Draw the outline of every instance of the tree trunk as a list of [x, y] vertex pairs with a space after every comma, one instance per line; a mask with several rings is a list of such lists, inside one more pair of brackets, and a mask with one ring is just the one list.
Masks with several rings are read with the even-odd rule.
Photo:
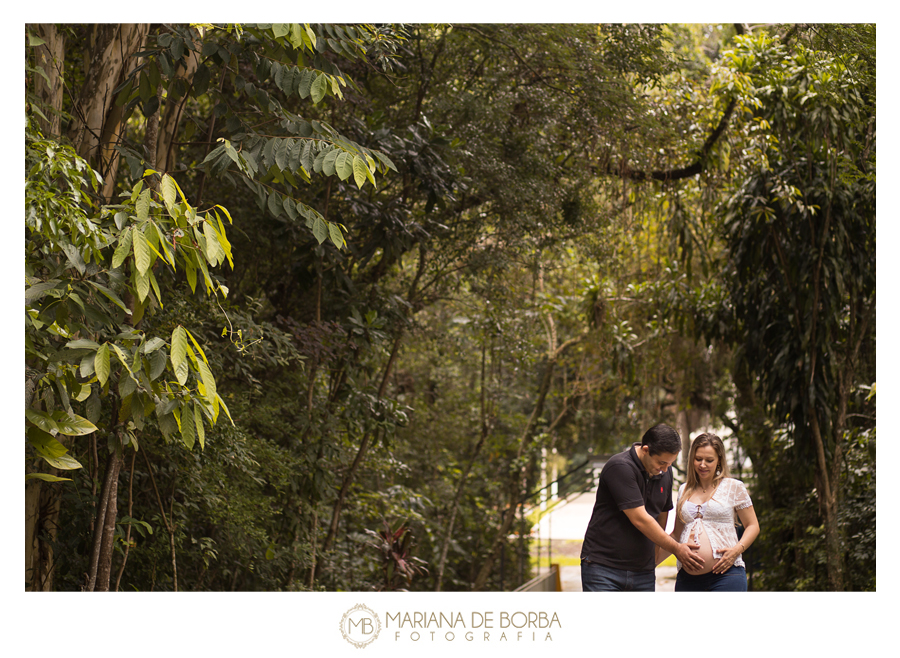
[[45, 43], [35, 49], [36, 60], [35, 64], [45, 72], [47, 79], [39, 74], [34, 76], [36, 94], [46, 106], [41, 109], [47, 118], [46, 122], [40, 119], [40, 129], [46, 137], [58, 137], [60, 133], [60, 112], [62, 108], [64, 80], [62, 76], [64, 56], [64, 38], [54, 24], [39, 24], [34, 27], [37, 34]]
[[114, 148], [120, 141], [123, 128], [121, 108], [116, 105], [113, 91], [124, 79], [135, 63], [132, 56], [143, 44], [149, 32], [150, 24], [102, 24], [94, 27], [93, 46], [87, 66], [85, 82], [73, 107], [73, 120], [68, 135], [79, 155], [87, 160], [104, 178], [104, 197], [110, 198], [115, 184], [118, 155]]
[[94, 591], [109, 591], [114, 547], [114, 537], [117, 515], [117, 497], [118, 477], [122, 462], [121, 457], [117, 454], [112, 454], [109, 467], [112, 472], [109, 477], [110, 485], [105, 517], [103, 521], [103, 531], [101, 540], [96, 582]]
[[[161, 112], [158, 143], [155, 160], [157, 168], [163, 172], [173, 171], [175, 164], [175, 157], [173, 147], [182, 115], [182, 111], [189, 98], [187, 91], [177, 102], [168, 99], [165, 105], [165, 110]], [[190, 83], [200, 63], [199, 54], [190, 50], [185, 57], [187, 68], [186, 70], [179, 68], [177, 77], [184, 80], [186, 90], [190, 88]]]
[[[25, 507], [25, 526], [26, 542], [25, 561], [26, 591], [52, 591], [54, 563], [53, 543], [57, 535], [60, 506], [60, 493], [58, 484], [33, 479], [26, 482]], [[45, 472], [55, 476], [58, 470], [50, 468], [45, 471], [37, 470], [33, 472]]]
[[[58, 484], [44, 482], [38, 479], [30, 479], [26, 481], [25, 494], [25, 591], [53, 591], [53, 578], [54, 556], [52, 547], [57, 534], [60, 505], [60, 492]], [[25, 366], [25, 408], [31, 407], [37, 383], [41, 377], [41, 373]], [[50, 475], [58, 475], [57, 469], [47, 466], [41, 459], [30, 463], [26, 461], [26, 473], [36, 472], [44, 472]], [[60, 436], [60, 442], [66, 443], [68, 438]]]
[[837, 515], [837, 501], [835, 493], [835, 484], [830, 476], [828, 465], [826, 461], [823, 438], [819, 426], [817, 415], [812, 412], [810, 426], [814, 438], [817, 457], [817, 470], [819, 483], [818, 496], [823, 508], [825, 529], [826, 553], [829, 587], [833, 591], [843, 591], [844, 587], [842, 551]]
[[86, 591], [109, 591], [109, 575], [111, 571], [112, 545], [117, 503], [117, 481], [121, 460], [121, 455], [114, 453], [109, 456], [106, 474], [101, 492], [95, 524], [92, 550]]
[[[35, 577], [35, 558], [39, 551], [37, 536], [37, 529], [40, 524], [40, 498], [42, 481], [34, 479], [26, 481], [25, 492], [25, 591], [34, 591]], [[27, 467], [25, 473], [32, 472]]]

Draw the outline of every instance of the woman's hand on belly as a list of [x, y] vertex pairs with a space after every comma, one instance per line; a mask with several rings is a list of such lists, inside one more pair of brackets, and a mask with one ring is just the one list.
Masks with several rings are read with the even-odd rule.
[[726, 572], [733, 566], [736, 560], [741, 554], [741, 550], [738, 549], [739, 544], [723, 552], [721, 556], [717, 559], [713, 569], [716, 574], [721, 574]]

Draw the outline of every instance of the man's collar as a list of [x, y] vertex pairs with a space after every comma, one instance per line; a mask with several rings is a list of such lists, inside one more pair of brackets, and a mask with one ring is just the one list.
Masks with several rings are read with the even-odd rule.
[[633, 443], [629, 452], [630, 456], [637, 464], [641, 470], [645, 478], [650, 478], [649, 474], [646, 468], [640, 458], [638, 452], [641, 446], [641, 443]]

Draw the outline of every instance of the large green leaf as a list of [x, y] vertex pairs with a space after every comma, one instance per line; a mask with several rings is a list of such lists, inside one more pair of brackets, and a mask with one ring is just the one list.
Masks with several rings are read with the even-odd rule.
[[152, 269], [148, 272], [149, 276], [149, 281], [151, 286], [154, 291], [156, 296], [156, 300], [161, 308], [163, 308], [162, 298], [158, 283], [156, 279]]
[[194, 414], [194, 419], [196, 431], [196, 435], [202, 450], [205, 446], [205, 430], [203, 422], [203, 415], [200, 406], [194, 402], [193, 408]]
[[190, 260], [186, 262], [185, 269], [186, 276], [187, 280], [192, 292], [196, 292], [196, 283], [197, 275], [196, 268]]
[[160, 184], [160, 189], [166, 206], [170, 209], [174, 206], [177, 200], [177, 191], [175, 181], [167, 174], [163, 174]]
[[49, 482], [53, 482], [72, 481], [71, 478], [63, 478], [44, 473], [30, 473], [25, 476], [25, 480], [32, 479], [38, 479]]
[[347, 180], [353, 173], [353, 154], [343, 151], [342, 151], [335, 161], [335, 170], [341, 180]]
[[329, 231], [329, 235], [332, 242], [340, 250], [345, 244], [344, 240], [343, 235], [339, 226], [333, 223], [329, 223], [328, 227]]
[[300, 168], [302, 149], [303, 151], [304, 140], [291, 140], [291, 144], [287, 166], [288, 169], [295, 172]]
[[195, 348], [200, 355], [204, 363], [208, 364], [208, 360], [203, 349], [201, 347], [198, 342], [193, 335], [188, 330], [187, 335]]
[[274, 217], [279, 217], [283, 208], [281, 201], [281, 197], [278, 192], [273, 190], [268, 196], [267, 205], [268, 209]]
[[103, 344], [97, 351], [94, 361], [94, 371], [101, 385], [105, 385], [110, 373], [110, 358], [108, 344]]
[[111, 344], [112, 348], [121, 364], [125, 367], [130, 374], [133, 370], [132, 364], [129, 361], [128, 356], [116, 343]]
[[49, 414], [45, 412], [32, 409], [26, 408], [25, 413], [26, 419], [45, 432], [49, 434], [59, 431], [55, 422]]
[[150, 366], [148, 375], [151, 381], [155, 381], [164, 371], [166, 366], [167, 356], [165, 349], [161, 349], [153, 352], [150, 357]]
[[144, 354], [149, 354], [157, 350], [165, 345], [165, 341], [159, 337], [154, 337], [149, 340], [143, 345], [142, 350]]
[[81, 464], [67, 453], [59, 457], [49, 457], [46, 455], [42, 454], [38, 451], [42, 458], [52, 466], [61, 470], [74, 470], [82, 468]]
[[92, 389], [89, 384], [80, 384], [80, 390], [76, 390], [74, 397], [76, 401], [83, 402], [91, 393]]
[[281, 139], [275, 150], [275, 162], [278, 168], [283, 170], [287, 167], [289, 152], [292, 146], [292, 139]]
[[180, 425], [182, 440], [185, 445], [189, 450], [192, 449], [196, 439], [196, 428], [194, 415], [189, 407], [185, 406], [181, 409]]
[[144, 221], [149, 217], [150, 199], [150, 190], [145, 188], [139, 195], [135, 205], [137, 217], [139, 221]]
[[234, 426], [234, 422], [230, 414], [230, 412], [226, 404], [219, 394], [217, 394], [216, 397], [217, 402], [226, 413], [229, 419]]
[[136, 267], [139, 273], [145, 274], [150, 267], [152, 260], [152, 253], [145, 235], [139, 230], [135, 228], [133, 232], [134, 233], [132, 241]]
[[338, 149], [334, 149], [327, 154], [324, 159], [322, 165], [322, 171], [325, 175], [332, 176], [335, 172], [335, 164], [338, 156], [345, 152]]
[[88, 280], [89, 285], [90, 284], [121, 309], [128, 315], [132, 315], [132, 312], [119, 297], [116, 293], [104, 286], [92, 280]]
[[129, 227], [120, 234], [118, 245], [113, 255], [111, 263], [111, 268], [116, 268], [120, 267], [131, 250], [133, 234], [134, 229]]
[[329, 80], [327, 74], [319, 74], [313, 83], [310, 90], [310, 94], [314, 104], [318, 104], [326, 95], [329, 87]]
[[60, 434], [71, 436], [78, 436], [88, 434], [97, 431], [97, 427], [87, 419], [74, 414], [70, 415], [62, 411], [56, 411], [52, 415]]
[[294, 23], [290, 27], [289, 41], [294, 48], [298, 50], [302, 50], [304, 43], [302, 32], [303, 29], [301, 25]]
[[216, 383], [212, 373], [209, 367], [206, 363], [202, 361], [198, 363], [198, 368], [205, 391], [204, 391], [206, 399], [212, 404], [216, 401]]
[[66, 344], [66, 347], [70, 349], [90, 349], [94, 350], [99, 349], [100, 345], [96, 342], [88, 339], [77, 339]]
[[313, 228], [313, 234], [320, 244], [326, 240], [328, 236], [327, 226], [325, 221], [320, 217], [316, 217], [315, 222]]
[[26, 304], [34, 301], [42, 297], [50, 290], [56, 288], [60, 281], [55, 279], [44, 282], [32, 286], [25, 289], [25, 302]]
[[311, 88], [314, 80], [314, 75], [310, 69], [304, 69], [299, 77], [297, 84], [297, 94], [303, 99], [310, 95]]
[[143, 273], [139, 271], [134, 271], [135, 289], [138, 294], [138, 298], [142, 302], [145, 300], [149, 292], [150, 288], [149, 270]]
[[95, 351], [92, 353], [88, 353], [83, 356], [80, 365], [79, 372], [82, 378], [90, 377], [94, 372], [94, 362], [96, 355]]
[[397, 168], [388, 156], [378, 151], [372, 151], [377, 159], [381, 161], [386, 167], [397, 171]]
[[355, 182], [360, 189], [362, 188], [366, 180], [368, 172], [368, 167], [364, 159], [359, 156], [354, 156], [353, 163], [353, 173]]
[[178, 326], [173, 330], [172, 337], [172, 344], [171, 359], [177, 380], [182, 385], [186, 384], [188, 374], [187, 351], [187, 335], [184, 327]]
[[206, 256], [210, 263], [216, 264], [221, 263], [225, 256], [224, 249], [220, 243], [220, 237], [210, 218], [203, 222], [203, 233], [206, 240]]
[[64, 470], [73, 470], [83, 467], [80, 463], [69, 455], [67, 449], [61, 443], [48, 433], [35, 427], [31, 427], [27, 434], [27, 439], [34, 449], [36, 453], [52, 466]]
[[314, 168], [314, 162], [317, 154], [314, 148], [314, 140], [304, 140], [300, 157], [303, 168], [310, 174]]

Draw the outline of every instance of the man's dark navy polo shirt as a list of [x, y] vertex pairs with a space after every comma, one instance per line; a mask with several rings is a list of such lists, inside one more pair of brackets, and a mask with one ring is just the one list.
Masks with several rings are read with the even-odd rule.
[[663, 474], [650, 477], [636, 453], [641, 444], [636, 443], [627, 450], [614, 456], [604, 465], [599, 476], [596, 500], [583, 543], [581, 558], [609, 567], [630, 571], [646, 571], [655, 569], [655, 544], [631, 523], [623, 510], [644, 506], [648, 514], [655, 519], [663, 512], [673, 509], [672, 496], [673, 477], [671, 468]]

